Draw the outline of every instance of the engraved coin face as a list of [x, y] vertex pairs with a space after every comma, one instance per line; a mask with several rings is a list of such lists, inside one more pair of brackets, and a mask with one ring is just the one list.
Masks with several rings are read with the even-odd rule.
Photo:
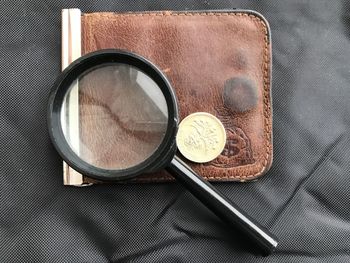
[[189, 115], [181, 121], [176, 139], [177, 146], [182, 155], [186, 158], [194, 162], [201, 163], [209, 162], [219, 156], [225, 147], [226, 139], [226, 133], [223, 125], [218, 118], [208, 113], [202, 112], [198, 112]]

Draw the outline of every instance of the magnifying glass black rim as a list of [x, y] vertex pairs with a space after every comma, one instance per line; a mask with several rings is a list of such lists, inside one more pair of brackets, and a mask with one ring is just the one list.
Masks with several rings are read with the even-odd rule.
[[[175, 95], [169, 82], [162, 72], [156, 66], [146, 59], [133, 53], [123, 50], [107, 49], [90, 53], [76, 60], [62, 72], [55, 83], [49, 99], [48, 112], [48, 119], [49, 133], [52, 141], [57, 151], [68, 165], [77, 171], [92, 178], [103, 180], [123, 180], [132, 178], [142, 173], [151, 171], [163, 164], [170, 161], [174, 155], [175, 136], [177, 131], [178, 123], [178, 109]], [[70, 147], [64, 135], [61, 123], [61, 110], [66, 93], [68, 92], [72, 83], [84, 72], [92, 68], [107, 63], [120, 63], [129, 65], [138, 69], [150, 77], [160, 88], [165, 98], [168, 109], [168, 123], [166, 133], [161, 143], [155, 152], [148, 158], [139, 164], [129, 168], [118, 170], [105, 169], [94, 166], [81, 159]]]

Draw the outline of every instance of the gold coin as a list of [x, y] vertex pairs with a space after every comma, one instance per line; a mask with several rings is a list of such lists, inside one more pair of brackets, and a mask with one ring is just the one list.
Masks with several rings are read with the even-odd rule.
[[226, 143], [226, 134], [224, 126], [218, 118], [206, 112], [198, 112], [189, 115], [181, 121], [176, 138], [177, 147], [184, 157], [196, 163], [203, 163], [211, 161], [220, 155], [224, 148]]

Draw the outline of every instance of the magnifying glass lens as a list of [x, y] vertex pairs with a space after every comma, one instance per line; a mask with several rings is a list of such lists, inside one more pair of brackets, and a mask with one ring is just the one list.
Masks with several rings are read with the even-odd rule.
[[148, 159], [158, 148], [162, 142], [166, 133], [168, 121], [168, 112], [166, 100], [161, 89], [152, 79], [140, 70], [133, 66], [121, 63], [106, 63], [95, 67], [84, 72], [71, 84], [63, 100], [61, 111], [61, 125], [64, 136], [72, 150], [84, 161], [95, 167], [110, 170], [119, 170], [131, 168]]

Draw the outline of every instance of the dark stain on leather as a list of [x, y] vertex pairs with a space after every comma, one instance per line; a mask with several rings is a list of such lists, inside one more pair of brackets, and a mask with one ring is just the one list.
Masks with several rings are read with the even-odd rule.
[[243, 51], [239, 50], [233, 56], [233, 60], [232, 58], [233, 63], [233, 67], [238, 70], [245, 70], [247, 68], [248, 64], [248, 59], [246, 55], [245, 55]]
[[223, 96], [224, 105], [228, 108], [234, 112], [245, 112], [257, 106], [258, 100], [258, 93], [257, 95], [258, 90], [252, 81], [246, 78], [242, 77], [236, 77], [227, 80], [224, 85]]

